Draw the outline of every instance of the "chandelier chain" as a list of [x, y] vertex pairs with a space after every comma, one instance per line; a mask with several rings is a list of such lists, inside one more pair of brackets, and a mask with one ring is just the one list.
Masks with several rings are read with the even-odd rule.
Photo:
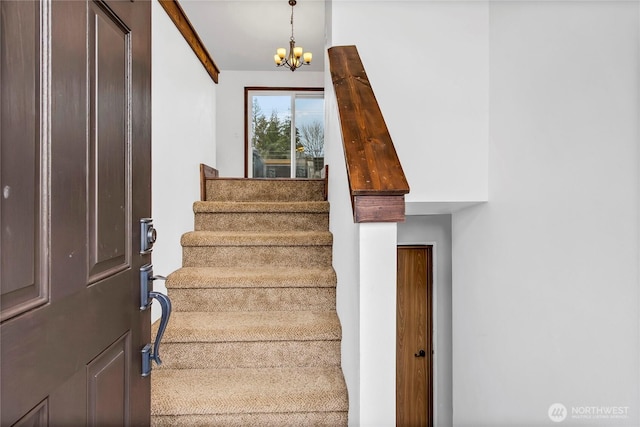
[[292, 5], [290, 1], [291, 7], [291, 16], [290, 20], [291, 28], [291, 36], [290, 40], [295, 41], [294, 34], [293, 17], [294, 19], [294, 7], [295, 3], [294, 1]]

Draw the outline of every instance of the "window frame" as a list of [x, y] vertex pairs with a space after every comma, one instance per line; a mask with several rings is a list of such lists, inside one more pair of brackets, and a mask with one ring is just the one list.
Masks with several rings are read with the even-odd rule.
[[[248, 179], [249, 165], [249, 153], [251, 153], [251, 144], [249, 136], [250, 131], [249, 108], [250, 110], [249, 100], [250, 92], [321, 92], [324, 99], [324, 87], [275, 87], [253, 86], [248, 86], [244, 88], [244, 177]], [[293, 111], [292, 116], [295, 114]]]

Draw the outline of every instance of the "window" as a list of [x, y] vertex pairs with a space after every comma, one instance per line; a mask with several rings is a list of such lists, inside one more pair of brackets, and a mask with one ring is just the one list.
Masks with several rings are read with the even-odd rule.
[[257, 178], [320, 178], [324, 164], [324, 95], [322, 89], [297, 89], [245, 88], [246, 137], [245, 176]]

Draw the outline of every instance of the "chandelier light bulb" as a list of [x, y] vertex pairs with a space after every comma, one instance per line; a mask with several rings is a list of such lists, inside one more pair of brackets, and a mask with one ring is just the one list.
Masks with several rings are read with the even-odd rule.
[[307, 64], [311, 63], [312, 57], [312, 53], [310, 52], [305, 52], [303, 56], [304, 62]]

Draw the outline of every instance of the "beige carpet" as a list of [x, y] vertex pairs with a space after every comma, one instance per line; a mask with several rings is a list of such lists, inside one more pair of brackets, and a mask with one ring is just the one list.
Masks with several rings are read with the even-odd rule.
[[332, 267], [332, 236], [328, 229], [329, 205], [324, 199], [324, 182], [319, 180], [269, 180], [218, 179], [207, 181], [207, 202], [194, 202], [195, 230], [182, 236], [183, 267], [168, 277], [167, 284], [174, 311], [160, 349], [164, 365], [154, 369], [152, 376], [152, 426], [338, 426], [347, 424], [348, 396], [340, 364], [341, 327], [335, 310], [336, 275]]

